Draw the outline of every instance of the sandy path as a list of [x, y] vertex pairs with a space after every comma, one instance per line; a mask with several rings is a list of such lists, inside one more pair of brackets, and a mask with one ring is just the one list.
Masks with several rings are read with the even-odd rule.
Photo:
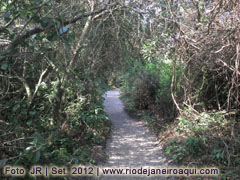
[[[108, 91], [105, 95], [105, 103], [104, 101], [105, 110], [113, 124], [113, 127], [111, 137], [107, 143], [106, 152], [109, 156], [108, 161], [102, 166], [107, 167], [129, 167], [139, 167], [137, 168], [143, 167], [154, 166], [160, 168], [160, 166], [165, 167], [167, 166], [166, 160], [161, 150], [161, 147], [158, 142], [156, 138], [148, 129], [143, 123], [134, 119], [130, 118], [124, 110], [123, 102], [119, 98], [120, 94], [119, 91], [113, 90], [115, 91]], [[158, 176], [150, 178], [135, 176], [103, 176], [99, 179], [103, 180], [128, 179], [128, 180], [141, 179], [174, 179]]]

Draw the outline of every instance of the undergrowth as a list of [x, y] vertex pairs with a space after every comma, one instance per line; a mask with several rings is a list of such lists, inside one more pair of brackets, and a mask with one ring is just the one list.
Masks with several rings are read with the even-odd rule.
[[223, 112], [205, 112], [199, 113], [191, 108], [187, 108], [178, 118], [178, 123], [176, 127], [172, 127], [171, 131], [172, 133], [177, 132], [179, 136], [173, 136], [170, 141], [169, 140], [165, 146], [165, 153], [174, 160], [175, 163], [179, 164], [188, 165], [193, 164], [196, 166], [209, 166], [216, 167], [220, 168], [221, 172], [221, 179], [239, 179], [240, 170], [240, 134], [239, 127], [240, 123], [234, 120], [229, 121], [229, 118], [233, 118], [229, 113]]
[[[186, 103], [181, 103], [181, 112], [177, 115], [175, 107], [172, 100], [170, 88], [171, 84], [171, 63], [162, 63], [154, 64], [149, 63], [141, 65], [139, 64], [135, 65], [123, 78], [122, 89], [122, 98], [124, 102], [126, 110], [131, 114], [135, 114], [148, 125], [148, 126], [159, 138], [163, 145], [165, 154], [175, 165], [180, 166], [209, 167], [218, 167], [222, 173], [214, 179], [240, 179], [240, 123], [238, 119], [236, 111], [202, 110], [195, 109]], [[199, 177], [200, 180], [208, 177]], [[179, 91], [177, 95], [182, 95]]]
[[[111, 126], [110, 122], [104, 111], [102, 94], [105, 92], [99, 89], [95, 89], [96, 95], [94, 102], [87, 96], [81, 95], [76, 96], [77, 91], [73, 88], [68, 87], [69, 94], [66, 95], [63, 109], [60, 113], [59, 119], [56, 122], [53, 118], [52, 109], [54, 107], [51, 103], [56, 99], [56, 95], [54, 95], [54, 87], [45, 85], [41, 88], [46, 92], [39, 95], [38, 103], [29, 109], [23, 100], [8, 101], [4, 106], [0, 104], [0, 111], [4, 110], [4, 114], [5, 122], [0, 120], [0, 140], [1, 142], [0, 169], [7, 165], [22, 166], [29, 170], [31, 166], [38, 164], [43, 166], [48, 165], [64, 166], [79, 165], [79, 164], [86, 165], [95, 164], [99, 162], [99, 157], [95, 156], [99, 153], [99, 146], [104, 146]], [[22, 179], [35, 179], [32, 177], [27, 177], [27, 176]], [[1, 177], [3, 180], [8, 178]], [[13, 177], [10, 179], [17, 179]]]
[[[134, 109], [129, 103], [128, 96], [123, 96], [122, 98], [125, 104], [127, 111], [135, 114], [146, 123], [151, 130], [158, 136], [164, 147], [165, 155], [177, 166], [211, 167], [215, 167], [219, 168], [221, 173], [220, 176], [214, 179], [231, 179], [235, 180], [240, 179], [240, 130], [239, 132], [240, 123], [236, 121], [230, 121], [227, 119], [232, 117], [225, 112], [205, 112], [199, 113], [190, 108], [186, 108], [182, 114], [172, 123], [157, 122], [153, 113], [146, 111]], [[203, 177], [199, 177], [199, 179], [203, 179]]]

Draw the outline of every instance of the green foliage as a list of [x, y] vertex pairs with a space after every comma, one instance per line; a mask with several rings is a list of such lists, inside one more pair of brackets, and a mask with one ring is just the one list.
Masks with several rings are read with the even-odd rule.
[[219, 128], [224, 128], [227, 124], [228, 123], [225, 117], [220, 113], [216, 113], [212, 114], [205, 112], [204, 112], [197, 114], [190, 108], [186, 108], [182, 114], [177, 118], [178, 120], [178, 125], [176, 128], [177, 131], [187, 133], [185, 134], [192, 135], [199, 135], [208, 134], [209, 130], [217, 126]]
[[203, 154], [206, 147], [204, 143], [203, 139], [196, 137], [190, 137], [186, 139], [186, 147], [190, 155], [195, 156], [197, 156]]
[[134, 66], [127, 70], [125, 77], [123, 78], [122, 89], [125, 94], [131, 94], [131, 97], [132, 101], [134, 107], [138, 109], [147, 109], [147, 107], [151, 104], [156, 103], [161, 104], [161, 101], [167, 102], [171, 101], [171, 94], [170, 90], [171, 82], [171, 65], [168, 64], [163, 62], [159, 62], [158, 64], [148, 63], [144, 64], [136, 63], [135, 66]]
[[[141, 115], [151, 129], [158, 134], [162, 128], [164, 121], [167, 122], [172, 121], [176, 115], [176, 110], [172, 100], [171, 89], [171, 85], [173, 73], [173, 67], [172, 60], [168, 58], [168, 53], [166, 52], [167, 55], [160, 54], [157, 50], [157, 46], [158, 40], [152, 39], [143, 44], [141, 48], [142, 58], [138, 60], [132, 59], [134, 63], [128, 66], [122, 78], [122, 85], [121, 89], [123, 93], [123, 97], [127, 110]], [[140, 111], [149, 111], [146, 113]], [[146, 116], [144, 115], [149, 114]]]
[[156, 134], [158, 134], [160, 130], [159, 125], [157, 120], [152, 114], [148, 113], [144, 112], [146, 113], [142, 113], [141, 116], [141, 117], [150, 129]]
[[[51, 114], [43, 114], [50, 110], [43, 106], [47, 106], [46, 102], [39, 107], [35, 107], [30, 111], [28, 111], [29, 117], [25, 122], [28, 128], [24, 132], [25, 146], [23, 150], [19, 149], [19, 150], [11, 151], [12, 156], [14, 154], [18, 156], [17, 161], [8, 161], [8, 164], [22, 165], [23, 164], [28, 167], [35, 164], [47, 164], [52, 163], [60, 165], [64, 165], [78, 163], [86, 164], [93, 160], [91, 158], [91, 147], [97, 144], [101, 144], [104, 140], [109, 131], [110, 127], [109, 121], [103, 110], [102, 101], [97, 105], [91, 105], [89, 109], [86, 110], [85, 101], [74, 103], [70, 101], [68, 106], [66, 106], [64, 113], [69, 117], [69, 126], [67, 130], [63, 132], [52, 125]], [[27, 108], [21, 104], [15, 104], [12, 109], [13, 115], [9, 117], [15, 124], [16, 128], [22, 128], [18, 125], [24, 122], [23, 116], [27, 114]], [[78, 147], [82, 148], [77, 150]], [[26, 110], [24, 111], [23, 106]]]
[[213, 158], [214, 158], [219, 161], [222, 161], [224, 158], [223, 151], [225, 150], [221, 149], [215, 149], [217, 148], [213, 149]]
[[239, 171], [237, 170], [226, 170], [228, 171], [223, 171], [222, 174], [222, 176], [221, 176], [223, 180], [228, 180], [230, 178], [234, 180], [236, 180], [240, 178]]
[[[102, 145], [105, 141], [110, 129], [110, 123], [103, 109], [103, 100], [102, 96], [107, 87], [106, 83], [110, 77], [112, 69], [114, 63], [109, 63], [105, 59], [115, 59], [104, 56], [113, 48], [115, 53], [119, 50], [113, 46], [105, 48], [116, 36], [112, 31], [111, 21], [106, 13], [98, 19], [92, 21], [86, 33], [82, 33], [88, 18], [84, 16], [77, 21], [72, 17], [78, 17], [81, 13], [91, 11], [85, 2], [36, 0], [32, 1], [17, 1], [1, 0], [0, 5], [1, 23], [0, 34], [0, 51], [0, 79], [1, 83], [0, 90], [1, 94], [0, 109], [0, 136], [1, 146], [0, 165], [7, 164], [21, 165], [27, 168], [35, 164], [53, 164], [62, 165], [94, 163], [96, 159], [92, 159], [93, 147], [97, 145]], [[94, 2], [96, 10], [102, 9], [102, 3]], [[113, 34], [112, 39], [104, 38], [109, 34]], [[66, 3], [72, 5], [66, 8]], [[100, 19], [107, 15], [104, 21]], [[118, 63], [119, 56], [116, 60]], [[109, 25], [109, 29], [105, 28]]]
[[8, 65], [9, 64], [2, 64], [1, 67], [1, 69], [5, 71], [6, 69], [7, 71]]
[[184, 145], [179, 144], [177, 139], [174, 139], [170, 141], [169, 140], [167, 148], [165, 150], [165, 154], [169, 156], [171, 156], [174, 161], [174, 162], [178, 163], [180, 162], [186, 157], [187, 151]]
[[[238, 34], [239, 24], [235, 17], [238, 12], [237, 3], [223, 3], [219, 1], [200, 1], [194, 5], [163, 1], [156, 2], [154, 6], [159, 8], [160, 17], [155, 16], [155, 11], [144, 23], [139, 14], [135, 14], [132, 10], [117, 8], [107, 5], [110, 10], [100, 14], [95, 14], [86, 33], [82, 33], [86, 27], [87, 17], [80, 14], [90, 12], [89, 7], [85, 1], [35, 0], [30, 1], [0, 0], [0, 38], [1, 42], [0, 57], [0, 140], [1, 144], [0, 167], [7, 163], [28, 166], [47, 163], [66, 164], [81, 163], [85, 164], [95, 162], [91, 159], [92, 147], [102, 143], [109, 131], [110, 123], [103, 110], [103, 100], [101, 96], [107, 87], [106, 83], [116, 87], [122, 86], [125, 101], [128, 109], [134, 112], [146, 110], [142, 117], [149, 126], [156, 132], [161, 128], [164, 121], [168, 122], [176, 117], [175, 104], [178, 103], [181, 110], [175, 130], [186, 138], [169, 143], [166, 151], [178, 164], [190, 154], [189, 158], [197, 157], [202, 155], [204, 159], [219, 165], [240, 167], [239, 150], [240, 135], [238, 117], [239, 97], [238, 58], [234, 58], [238, 52]], [[134, 1], [127, 4], [136, 8], [146, 8], [150, 5]], [[239, 179], [235, 170], [226, 170], [226, 177]], [[102, 1], [94, 1], [94, 11], [99, 12], [99, 8], [103, 5]], [[211, 10], [214, 17], [210, 19], [208, 7], [217, 6]], [[174, 105], [172, 96], [176, 96]], [[81, 17], [77, 24], [76, 17]], [[228, 112], [233, 109], [234, 115]], [[215, 110], [209, 113], [205, 110]], [[194, 28], [187, 28], [189, 24]], [[186, 10], [181, 12], [180, 7]], [[197, 14], [199, 18], [193, 18]]]
[[[187, 164], [197, 160], [198, 165], [207, 164], [213, 164], [223, 169], [221, 177], [226, 178], [230, 178], [237, 177], [239, 166], [239, 141], [235, 138], [236, 139], [228, 138], [232, 136], [232, 132], [237, 132], [237, 130], [232, 123], [227, 120], [225, 112], [202, 112], [200, 113], [195, 110], [189, 106], [182, 112], [178, 119], [178, 123], [177, 127], [173, 128], [180, 136], [185, 137], [181, 139], [169, 141], [167, 146], [165, 149], [165, 153], [173, 159], [177, 163], [181, 162], [181, 164], [185, 162]], [[231, 168], [231, 170], [224, 171], [226, 166]], [[186, 153], [185, 156], [181, 154]]]
[[175, 138], [168, 142], [168, 144], [165, 150], [165, 154], [169, 156], [177, 163], [183, 162], [183, 161], [188, 159], [190, 154], [190, 157], [192, 157], [196, 158], [205, 153], [206, 147], [204, 143], [204, 140], [205, 139], [192, 136], [193, 137], [189, 137], [186, 139]]

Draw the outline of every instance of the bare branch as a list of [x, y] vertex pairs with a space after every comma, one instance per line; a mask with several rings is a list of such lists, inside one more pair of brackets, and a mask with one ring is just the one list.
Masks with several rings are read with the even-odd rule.
[[[25, 34], [17, 36], [12, 42], [7, 49], [7, 51], [3, 54], [12, 54], [14, 48], [16, 47], [22, 42], [26, 39], [30, 37], [35, 34], [38, 34], [50, 29], [54, 28], [54, 25], [49, 25], [51, 26], [45, 27], [47, 28], [37, 27], [26, 32]], [[107, 8], [115, 6], [118, 3], [114, 3], [110, 5], [107, 4], [102, 8], [98, 10], [92, 12], [82, 13], [77, 16], [74, 18], [70, 20], [64, 21], [63, 24], [65, 26], [67, 25], [76, 23], [76, 22], [85, 17], [87, 17], [99, 14], [106, 10]]]

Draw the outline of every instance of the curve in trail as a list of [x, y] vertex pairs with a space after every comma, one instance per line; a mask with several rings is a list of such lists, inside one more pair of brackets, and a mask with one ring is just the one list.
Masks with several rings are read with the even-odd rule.
[[[160, 145], [156, 138], [141, 121], [138, 121], [128, 116], [124, 110], [124, 106], [122, 102], [119, 98], [120, 96], [120, 92], [116, 90], [106, 92], [104, 96], [105, 100], [104, 104], [105, 110], [113, 124], [113, 130], [112, 128], [111, 138], [107, 141], [106, 152], [109, 156], [109, 158], [105, 164], [103, 164], [103, 167], [114, 167], [118, 168], [125, 167], [129, 168], [132, 167], [143, 167], [154, 166], [159, 168], [162, 167], [167, 167], [166, 159], [165, 159]], [[169, 178], [158, 176], [154, 176], [150, 178], [135, 176], [101, 176], [100, 180], [117, 179], [127, 179], [131, 180], [136, 179], [169, 179]]]

